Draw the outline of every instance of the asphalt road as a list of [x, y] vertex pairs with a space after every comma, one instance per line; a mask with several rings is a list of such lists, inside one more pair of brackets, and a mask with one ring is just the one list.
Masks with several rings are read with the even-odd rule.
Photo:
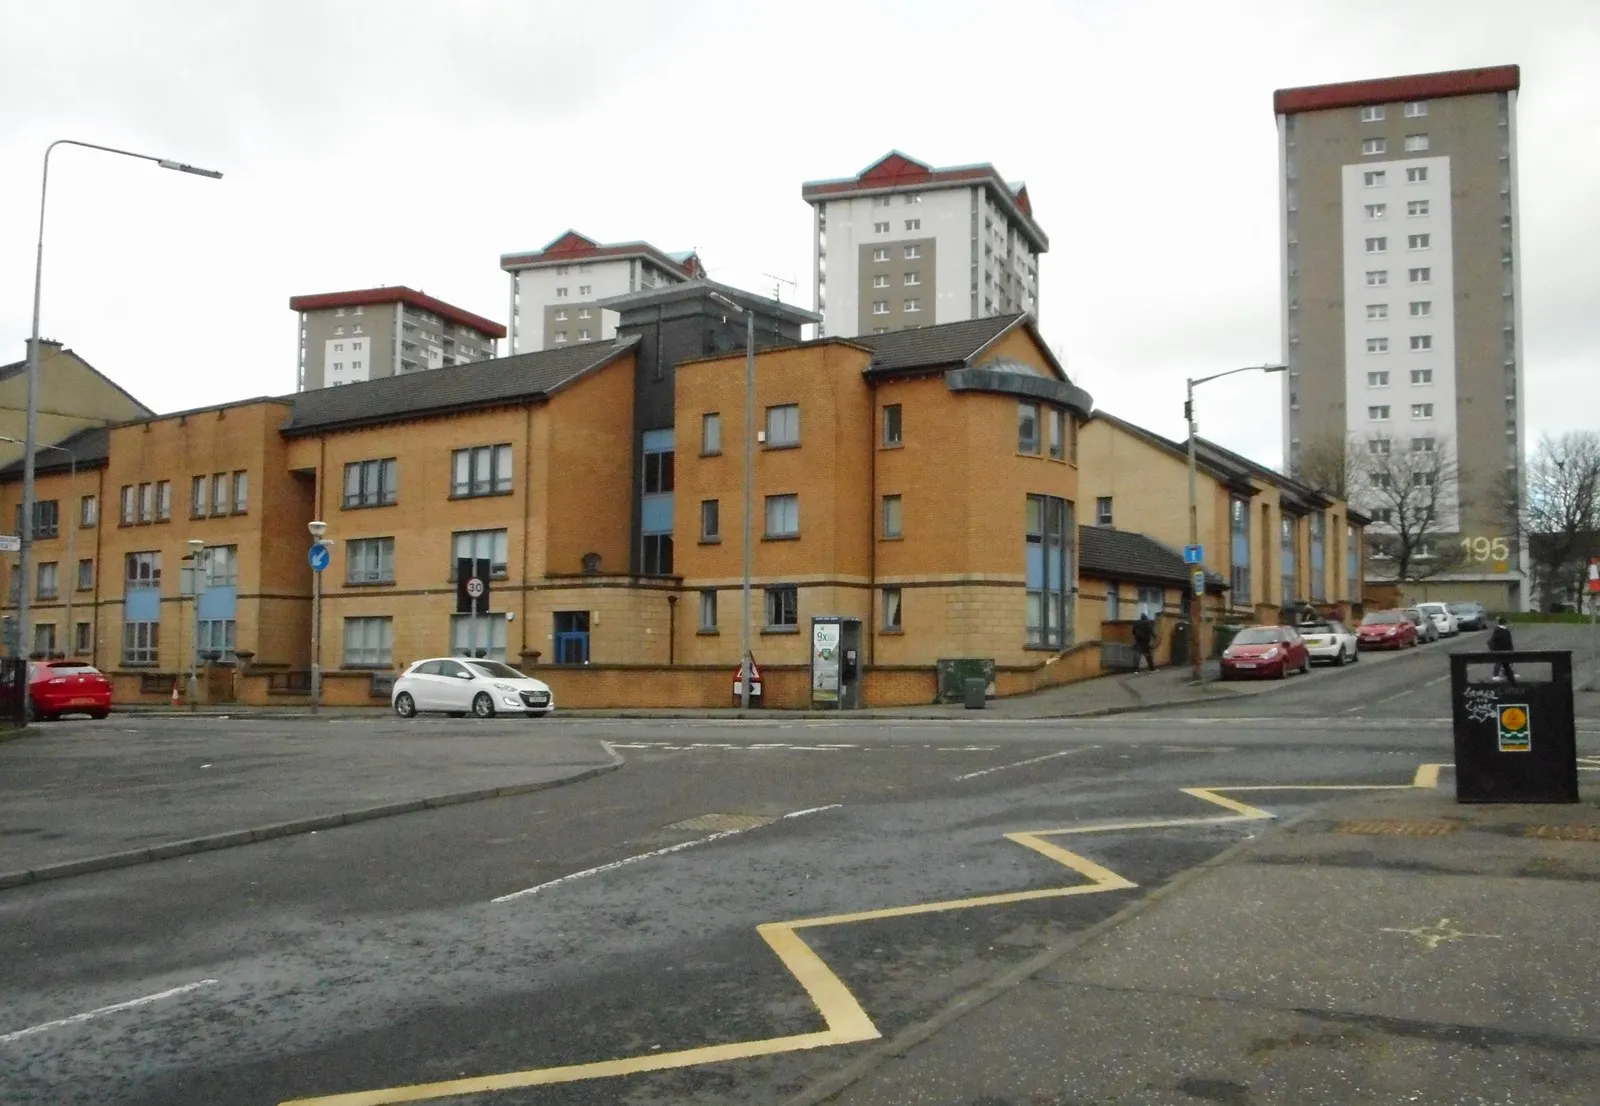
[[[892, 1036], [1262, 828], [1261, 821], [1215, 822], [1229, 811], [1182, 788], [1275, 785], [1249, 801], [1284, 818], [1322, 797], [1295, 787], [1410, 783], [1419, 764], [1450, 760], [1441, 648], [1303, 680], [1228, 704], [1084, 722], [551, 721], [551, 738], [608, 740], [629, 761], [622, 770], [569, 787], [403, 816], [0, 893], [0, 1103], [188, 1106], [323, 1101], [345, 1105], [438, 1099], [477, 1104], [778, 1103], [860, 1055], [872, 1035]], [[377, 757], [394, 722], [318, 722], [347, 741], [369, 733]], [[1580, 698], [1582, 750], [1600, 747], [1600, 713], [1593, 694]], [[437, 737], [468, 748], [500, 731], [463, 720]], [[1081, 836], [1010, 839], [1006, 835], [1113, 824], [1127, 827]], [[239, 721], [235, 733], [267, 735], [285, 723]], [[1150, 829], [1138, 823], [1191, 817], [1204, 823]], [[825, 924], [757, 930], [760, 925], [820, 918]], [[153, 734], [195, 722], [146, 720]], [[67, 723], [60, 732], [93, 735], [95, 723]], [[503, 1073], [498, 1083], [458, 1082]]]

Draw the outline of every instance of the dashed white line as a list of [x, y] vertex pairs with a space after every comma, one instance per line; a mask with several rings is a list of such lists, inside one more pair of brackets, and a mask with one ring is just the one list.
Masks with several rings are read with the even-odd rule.
[[84, 1022], [107, 1015], [147, 1005], [216, 984], [219, 980], [205, 979], [176, 987], [160, 992], [113, 1004], [64, 1018], [46, 1022], [8, 1033], [0, 1036], [0, 1043], [7, 1043], [50, 1030]]
[[1038, 763], [1100, 748], [1097, 746], [1085, 746], [1052, 753], [1011, 763], [991, 767], [953, 777], [955, 781], [963, 781], [1010, 769]]
[[[574, 873], [492, 899], [491, 903], [503, 903], [534, 895], [564, 884], [602, 874], [646, 860], [661, 857], [762, 828], [755, 826], [718, 832], [699, 838], [628, 857]], [[777, 820], [789, 820], [839, 808], [840, 804], [830, 804], [786, 813]]]

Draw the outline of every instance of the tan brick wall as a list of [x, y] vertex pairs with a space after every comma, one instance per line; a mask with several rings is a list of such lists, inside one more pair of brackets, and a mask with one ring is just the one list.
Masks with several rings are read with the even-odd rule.
[[532, 483], [542, 492], [528, 508], [528, 526], [531, 534], [547, 534], [545, 556], [538, 556], [539, 541], [532, 541], [528, 577], [581, 572], [583, 555], [592, 552], [601, 554], [601, 572], [619, 573], [628, 571], [632, 497], [633, 373], [634, 355], [630, 353], [558, 393], [535, 414], [532, 456], [537, 462]]

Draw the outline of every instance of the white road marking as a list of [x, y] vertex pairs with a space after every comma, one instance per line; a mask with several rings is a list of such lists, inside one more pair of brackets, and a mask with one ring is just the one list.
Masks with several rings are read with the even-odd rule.
[[[672, 854], [719, 840], [746, 833], [763, 827], [758, 826], [718, 832], [699, 838], [628, 857], [592, 868], [569, 874], [547, 882], [494, 898], [491, 903], [504, 903], [533, 895], [567, 883], [616, 870], [642, 861]], [[787, 813], [778, 820], [788, 820], [839, 808], [841, 804], [831, 804]]]
[[1371, 706], [1377, 706], [1409, 696], [1424, 688], [1432, 687], [1451, 679], [1451, 674], [1447, 674], [1409, 687], [1399, 692], [1366, 703], [1362, 703], [1347, 709], [1344, 713], [1354, 713], [1365, 709]]
[[954, 781], [962, 781], [1009, 769], [1038, 763], [1096, 749], [1100, 746], [1085, 746], [1056, 752], [1016, 762], [995, 766], [953, 777]]
[[106, 1006], [61, 1019], [46, 1022], [0, 1036], [0, 1043], [8, 1043], [38, 1033], [84, 1022], [110, 1014], [147, 1005], [219, 983], [217, 979], [207, 979], [172, 988], [161, 992]]

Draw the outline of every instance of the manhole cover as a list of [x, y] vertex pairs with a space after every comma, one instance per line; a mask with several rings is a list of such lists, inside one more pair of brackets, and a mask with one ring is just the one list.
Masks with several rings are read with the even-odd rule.
[[754, 829], [772, 823], [774, 819], [762, 816], [719, 813], [710, 813], [673, 823], [666, 827], [667, 829], [692, 831], [719, 832]]
[[1572, 825], [1566, 826], [1530, 825], [1523, 828], [1524, 836], [1544, 839], [1570, 841], [1600, 842], [1600, 825]]
[[1364, 835], [1424, 836], [1444, 836], [1456, 833], [1460, 828], [1458, 823], [1443, 821], [1363, 820], [1359, 821], [1336, 823], [1336, 831], [1342, 833]]

